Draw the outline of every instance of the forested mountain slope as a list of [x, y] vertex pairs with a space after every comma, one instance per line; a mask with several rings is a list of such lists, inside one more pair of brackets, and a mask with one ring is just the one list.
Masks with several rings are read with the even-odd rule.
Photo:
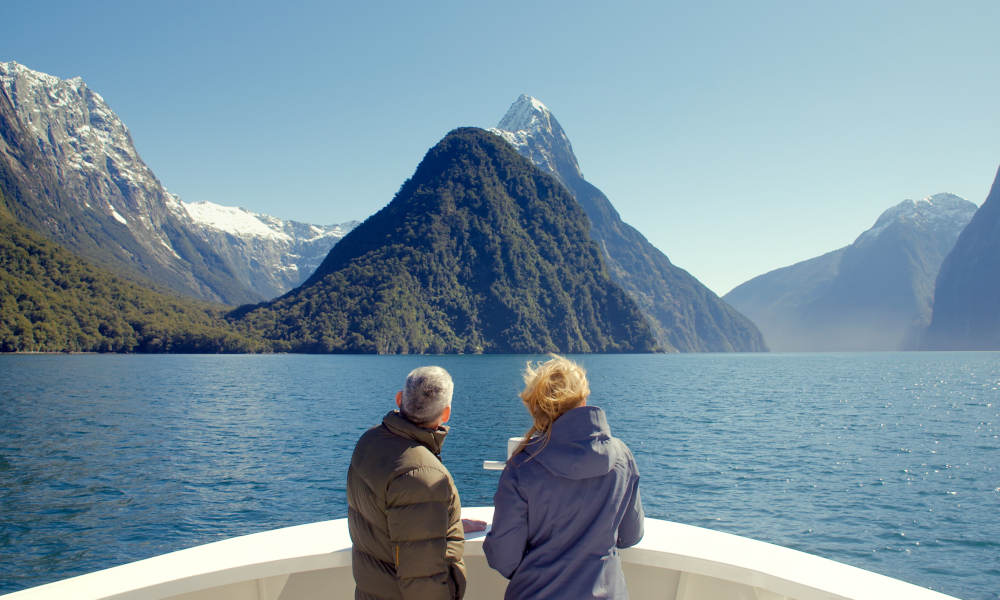
[[597, 245], [590, 239], [588, 219], [576, 201], [554, 177], [541, 171], [497, 136], [480, 129], [466, 128], [453, 131], [426, 154], [415, 172], [389, 204], [341, 239], [306, 284], [275, 301], [243, 309], [233, 314], [289, 350], [324, 352], [433, 353], [443, 352], [640, 352], [653, 350], [655, 342], [638, 307], [609, 276]]

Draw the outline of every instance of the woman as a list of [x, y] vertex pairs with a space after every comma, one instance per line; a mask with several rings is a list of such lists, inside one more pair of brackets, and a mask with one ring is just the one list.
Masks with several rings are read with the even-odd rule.
[[603, 409], [587, 405], [589, 387], [584, 369], [570, 360], [554, 355], [552, 359], [533, 368], [529, 362], [524, 374], [526, 386], [520, 395], [534, 422], [504, 468], [494, 500], [495, 510], [492, 526], [483, 546], [489, 564], [509, 580], [505, 599], [623, 599], [628, 597], [618, 550], [635, 544], [642, 538], [644, 517], [638, 489], [639, 476], [633, 456], [625, 443], [611, 436]]

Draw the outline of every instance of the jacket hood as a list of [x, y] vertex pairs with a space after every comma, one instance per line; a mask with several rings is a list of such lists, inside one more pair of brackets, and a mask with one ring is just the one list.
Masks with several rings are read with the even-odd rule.
[[536, 460], [555, 475], [570, 479], [582, 479], [607, 475], [620, 457], [621, 450], [618, 444], [613, 443], [609, 426], [604, 412], [600, 407], [582, 406], [566, 412], [552, 424], [550, 441], [546, 445], [533, 453]]
[[447, 425], [441, 425], [435, 430], [423, 428], [406, 419], [399, 411], [390, 411], [383, 419], [383, 425], [393, 433], [404, 438], [413, 440], [425, 446], [433, 452], [436, 456], [440, 456], [443, 444], [449, 429]]

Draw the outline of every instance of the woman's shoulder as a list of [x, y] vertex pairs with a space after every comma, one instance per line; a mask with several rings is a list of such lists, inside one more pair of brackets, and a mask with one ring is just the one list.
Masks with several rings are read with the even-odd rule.
[[507, 468], [514, 470], [522, 470], [535, 461], [535, 456], [529, 450], [523, 450], [515, 454], [510, 457], [507, 462]]
[[632, 456], [632, 452], [630, 448], [626, 442], [620, 438], [614, 436], [610, 436], [614, 443], [619, 444], [620, 449], [626, 453], [630, 456]]
[[628, 444], [619, 438], [612, 436], [611, 439], [611, 443], [617, 447], [617, 451], [619, 458], [618, 460], [632, 470], [637, 471], [636, 460]]
[[540, 456], [545, 452], [546, 446], [540, 443], [537, 445], [530, 445], [519, 452], [513, 455], [508, 459], [506, 468], [516, 477], [524, 477], [528, 479], [533, 479], [538, 477], [540, 473], [545, 473], [549, 471], [543, 466], [544, 459]]

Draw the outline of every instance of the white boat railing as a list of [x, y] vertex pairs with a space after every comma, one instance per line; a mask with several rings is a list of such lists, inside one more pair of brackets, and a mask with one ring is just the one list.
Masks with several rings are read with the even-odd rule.
[[[154, 600], [294, 600], [319, 597], [353, 598], [350, 543], [346, 518], [262, 532], [207, 544], [0, 596], [0, 600]], [[646, 519], [644, 539], [636, 546], [621, 552], [631, 600], [897, 600], [957, 600], [950, 596], [858, 568], [783, 547], [730, 534], [662, 520]], [[486, 565], [482, 549], [483, 533], [470, 535], [465, 548], [469, 579], [467, 598], [479, 600], [501, 599], [507, 581]], [[492, 507], [464, 508], [463, 517], [491, 521]]]

